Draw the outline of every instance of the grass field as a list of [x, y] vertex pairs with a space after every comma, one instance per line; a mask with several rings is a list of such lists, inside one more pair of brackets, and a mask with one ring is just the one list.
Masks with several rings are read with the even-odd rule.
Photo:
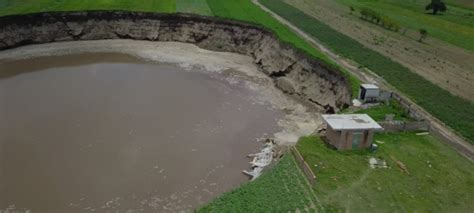
[[295, 160], [291, 154], [286, 154], [278, 163], [278, 164], [256, 180], [245, 184], [236, 190], [226, 193], [206, 206], [198, 210], [198, 212], [286, 212], [298, 210], [312, 209], [312, 211], [318, 210], [318, 204], [315, 196], [309, 184], [296, 164]]
[[216, 16], [235, 19], [255, 23], [264, 26], [274, 31], [278, 35], [280, 39], [286, 42], [294, 44], [297, 48], [301, 49], [318, 58], [322, 59], [326, 61], [330, 61], [325, 55], [308, 45], [309, 44], [293, 32], [287, 27], [279, 22], [268, 14], [264, 12], [249, 0], [228, 0], [224, 1], [220, 0], [207, 0], [209, 6], [210, 6], [212, 13]]
[[456, 6], [458, 7], [470, 9], [474, 9], [474, 1], [470, 0], [448, 0], [444, 1], [447, 2], [449, 6], [450, 5]]
[[411, 120], [408, 115], [400, 105], [400, 103], [395, 100], [392, 100], [388, 103], [384, 103], [380, 105], [376, 106], [366, 109], [361, 109], [353, 113], [358, 113], [367, 114], [371, 117], [376, 121], [381, 121], [385, 120], [385, 115], [389, 114], [393, 114], [394, 116], [394, 120], [402, 121], [406, 121]]
[[[452, 149], [430, 136], [418, 136], [414, 133], [401, 133], [397, 134], [376, 134], [375, 140], [383, 142], [375, 154], [368, 151], [352, 151], [340, 152], [327, 148], [318, 137], [306, 137], [301, 139], [297, 146], [298, 149], [316, 174], [318, 183], [313, 187], [325, 209], [329, 211], [370, 212], [470, 212], [474, 207], [474, 164], [458, 154]], [[372, 156], [383, 159], [387, 162], [389, 168], [371, 169], [368, 164], [368, 159]], [[409, 174], [405, 173], [398, 167], [396, 160], [402, 162], [407, 168]]]
[[357, 8], [368, 7], [395, 20], [400, 24], [402, 28], [406, 28], [417, 31], [422, 28], [427, 30], [430, 36], [444, 41], [465, 49], [472, 51], [474, 51], [474, 9], [463, 8], [450, 5], [448, 5], [448, 11], [440, 15], [436, 15], [426, 14], [425, 7], [428, 1], [424, 0], [393, 0], [371, 1], [347, 0], [338, 0], [339, 2], [349, 6], [353, 6]]
[[137, 11], [160, 12], [166, 12], [170, 13], [176, 11], [176, 0], [134, 0], [132, 1], [128, 0], [0, 0], [0, 16], [5, 15], [18, 14], [47, 11], [64, 11], [87, 10], [132, 10]]
[[212, 15], [212, 13], [208, 5], [206, 0], [177, 0], [176, 2], [176, 6], [177, 12], [191, 13], [203, 15]]
[[353, 39], [333, 29], [327, 25], [303, 13], [297, 9], [281, 1], [275, 0], [262, 0], [259, 1], [272, 10], [288, 20], [304, 31], [313, 36], [341, 55], [345, 56], [368, 68], [383, 78], [402, 92], [411, 98], [426, 110], [452, 128], [471, 142], [474, 143], [474, 103], [453, 95], [411, 71], [405, 67], [378, 53], [364, 46]]

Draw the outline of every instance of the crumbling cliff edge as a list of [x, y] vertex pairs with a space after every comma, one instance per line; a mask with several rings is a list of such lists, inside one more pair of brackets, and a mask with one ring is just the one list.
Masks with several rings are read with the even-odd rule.
[[207, 50], [232, 52], [250, 56], [261, 71], [273, 78], [276, 86], [284, 92], [314, 106], [322, 111], [329, 112], [334, 112], [351, 103], [351, 88], [347, 79], [338, 71], [286, 43], [281, 42], [272, 32], [262, 27], [251, 24], [217, 18], [186, 14], [167, 14], [115, 11], [88, 11], [86, 12], [53, 12], [0, 17], [0, 51], [25, 45], [63, 41], [113, 39], [128, 39], [158, 41], [169, 41], [191, 43]]

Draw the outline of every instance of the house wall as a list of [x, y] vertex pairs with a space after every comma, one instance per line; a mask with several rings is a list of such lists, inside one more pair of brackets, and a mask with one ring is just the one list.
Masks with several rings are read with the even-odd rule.
[[326, 132], [326, 136], [330, 144], [335, 147], [339, 149], [339, 143], [341, 135], [341, 133], [342, 132], [333, 130], [329, 125]]
[[342, 131], [344, 132], [344, 136], [341, 141], [341, 149], [344, 150], [348, 150], [352, 149], [352, 145], [353, 133], [352, 131]]
[[366, 98], [378, 98], [380, 93], [380, 90], [378, 89], [366, 89]]
[[361, 140], [357, 148], [359, 149], [363, 149], [368, 148], [371, 146], [374, 134], [374, 130], [364, 130], [360, 131], [348, 130], [338, 131], [334, 130], [329, 126], [328, 125], [326, 132], [326, 137], [330, 145], [334, 147], [339, 150], [352, 150], [352, 144], [355, 131], [356, 132], [363, 132]]
[[[352, 146], [354, 135], [356, 132], [360, 132], [362, 131], [356, 131], [349, 130], [345, 131], [341, 131], [340, 135], [339, 140], [331, 140], [330, 138], [330, 141], [334, 141], [335, 142], [330, 142], [339, 150], [353, 150]], [[363, 130], [362, 133], [361, 140], [357, 148], [360, 149], [364, 149], [369, 147], [372, 143], [374, 132], [373, 130]]]
[[363, 140], [359, 146], [359, 148], [363, 149], [368, 148], [371, 146], [373, 138], [374, 132], [374, 130], [366, 130], [365, 132], [364, 130], [364, 135]]
[[[360, 85], [359, 91], [358, 98], [364, 101], [375, 101], [379, 100], [380, 96], [380, 89], [368, 89], [361, 86]], [[362, 99], [361, 95], [363, 91], [365, 91], [365, 95], [363, 99]]]

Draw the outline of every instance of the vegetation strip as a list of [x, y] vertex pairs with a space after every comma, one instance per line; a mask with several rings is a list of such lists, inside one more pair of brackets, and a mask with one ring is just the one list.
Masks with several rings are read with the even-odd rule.
[[0, 16], [41, 12], [52, 11], [66, 11], [101, 10], [127, 10], [134, 11], [171, 13], [176, 12], [176, 0], [143, 1], [121, 0], [109, 1], [111, 0], [24, 0], [20, 1], [14, 0], [0, 0]]
[[411, 119], [407, 113], [405, 109], [403, 109], [399, 102], [395, 100], [392, 99], [388, 104], [383, 104], [366, 109], [358, 110], [357, 113], [360, 113], [367, 114], [376, 121], [378, 122], [380, 121], [384, 121], [387, 114], [391, 114], [394, 115], [394, 120], [403, 121], [410, 121]]
[[407, 68], [372, 50], [365, 47], [353, 39], [334, 30], [327, 25], [303, 13], [297, 9], [281, 1], [273, 0], [261, 0], [260, 2], [304, 31], [313, 36], [340, 54], [346, 57], [354, 60], [360, 64], [365, 66], [386, 80], [392, 85], [415, 101], [419, 105], [452, 128], [466, 138], [470, 143], [474, 143], [474, 104], [459, 97], [453, 95], [412, 72]]
[[234, 212], [237, 210], [240, 212], [285, 212], [298, 210], [302, 211], [306, 210], [315, 211], [320, 211], [321, 209], [316, 197], [304, 176], [296, 164], [295, 160], [291, 154], [287, 153], [272, 169], [263, 174], [256, 180], [245, 184], [233, 191], [226, 193], [209, 204], [197, 211], [200, 212]]
[[176, 0], [176, 6], [177, 12], [190, 13], [198, 14], [203, 15], [212, 15], [212, 12], [209, 7], [206, 0]]

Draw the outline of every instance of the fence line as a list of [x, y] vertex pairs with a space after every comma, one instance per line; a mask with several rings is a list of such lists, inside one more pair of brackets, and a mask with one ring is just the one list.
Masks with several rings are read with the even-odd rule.
[[384, 129], [384, 131], [389, 132], [411, 131], [430, 131], [430, 123], [426, 121], [417, 121], [399, 122], [384, 121], [379, 123]]
[[442, 124], [438, 125], [434, 122], [430, 121], [436, 118], [434, 118], [428, 113], [421, 110], [415, 105], [410, 101], [396, 93], [394, 91], [392, 94], [392, 98], [396, 99], [406, 111], [409, 115], [411, 117], [417, 120], [425, 121], [429, 124], [428, 132], [435, 137], [439, 139], [446, 144], [453, 146], [459, 153], [463, 155], [470, 160], [474, 162], [474, 152], [471, 144], [470, 144], [461, 137], [455, 135], [451, 135], [452, 133], [445, 131], [453, 131], [451, 130], [447, 130], [443, 129]]
[[309, 166], [300, 153], [295, 147], [290, 147], [291, 151], [297, 161], [299, 166], [302, 170], [308, 180], [311, 184], [313, 186], [315, 185], [316, 181], [316, 176]]

